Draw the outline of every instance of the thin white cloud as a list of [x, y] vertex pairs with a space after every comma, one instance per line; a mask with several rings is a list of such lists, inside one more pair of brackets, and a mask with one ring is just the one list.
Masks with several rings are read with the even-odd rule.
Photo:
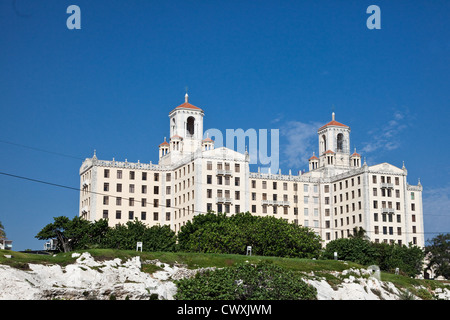
[[[433, 188], [425, 187], [423, 193], [423, 206], [424, 226], [425, 232], [435, 232], [450, 233], [450, 186], [445, 186], [443, 187]], [[432, 238], [437, 234], [426, 234], [425, 238]]]
[[318, 123], [305, 123], [298, 121], [289, 121], [280, 128], [280, 133], [282, 140], [280, 144], [282, 157], [281, 162], [290, 168], [295, 169], [305, 168], [308, 164], [308, 160], [314, 151], [318, 154], [317, 130], [321, 125]]
[[391, 151], [397, 149], [401, 144], [399, 136], [401, 132], [408, 128], [411, 118], [408, 112], [395, 111], [392, 115], [390, 120], [386, 121], [386, 124], [379, 127], [381, 129], [372, 129], [367, 132], [371, 136], [369, 142], [365, 142], [361, 152], [368, 154], [378, 151], [383, 150]]

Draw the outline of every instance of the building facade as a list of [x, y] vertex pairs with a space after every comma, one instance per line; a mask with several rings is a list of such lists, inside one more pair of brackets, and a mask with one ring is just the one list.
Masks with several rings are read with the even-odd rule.
[[210, 211], [229, 213], [247, 212], [260, 216], [272, 215], [293, 223], [309, 227], [322, 237], [325, 244], [332, 240], [353, 235], [356, 229], [363, 228], [371, 241], [404, 244], [412, 243], [424, 247], [422, 200], [422, 185], [408, 185], [406, 167], [399, 168], [387, 163], [368, 166], [358, 153], [350, 151], [350, 127], [336, 121], [334, 113], [331, 121], [318, 129], [319, 156], [314, 155], [309, 159], [309, 172], [294, 175], [290, 174], [250, 172], [248, 152], [243, 154], [224, 147], [215, 148], [213, 139], [203, 136], [203, 110], [189, 103], [187, 93], [184, 102], [169, 113], [170, 129], [170, 141], [164, 140], [159, 146], [159, 159], [158, 164], [110, 160], [100, 160], [95, 156], [85, 159], [80, 169], [80, 216], [91, 221], [106, 218], [111, 226], [137, 219], [149, 225], [168, 225], [176, 232], [196, 215]]

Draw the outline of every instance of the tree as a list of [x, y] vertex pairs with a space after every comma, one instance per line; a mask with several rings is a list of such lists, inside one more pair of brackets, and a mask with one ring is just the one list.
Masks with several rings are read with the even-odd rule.
[[89, 221], [76, 216], [71, 220], [67, 217], [63, 216], [54, 217], [54, 222], [45, 226], [35, 237], [40, 240], [45, 240], [55, 238], [58, 240], [57, 249], [60, 251], [69, 252], [75, 249], [85, 248], [93, 242], [91, 240], [93, 236], [97, 238], [99, 237], [93, 234], [92, 230], [99, 230], [99, 232], [104, 232], [104, 222], [99, 222], [95, 229], [91, 229], [93, 224]]
[[440, 234], [431, 240], [429, 245], [425, 247], [425, 252], [429, 261], [427, 265], [427, 270], [434, 269], [435, 275], [438, 276], [442, 276], [446, 278], [450, 278], [450, 233], [445, 234]]
[[358, 238], [366, 240], [369, 240], [369, 238], [366, 233], [366, 230], [364, 228], [360, 227], [355, 227], [353, 230], [353, 234], [351, 234], [350, 233], [349, 238]]
[[5, 238], [6, 236], [6, 234], [4, 230], [5, 229], [2, 223], [1, 222], [0, 220], [0, 238]]

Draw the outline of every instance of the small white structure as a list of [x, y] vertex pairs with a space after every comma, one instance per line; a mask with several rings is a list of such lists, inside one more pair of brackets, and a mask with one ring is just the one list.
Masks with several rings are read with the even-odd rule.
[[139, 248], [142, 253], [142, 251], [143, 243], [141, 242], [137, 242], [136, 251], [139, 251]]
[[3, 250], [12, 250], [12, 240], [8, 240], [4, 238], [1, 238], [0, 241], [0, 249]]
[[57, 239], [51, 239], [45, 243], [44, 246], [44, 250], [49, 251], [53, 251], [57, 249], [57, 245], [58, 241]]
[[252, 253], [252, 247], [251, 246], [247, 246], [246, 253], [246, 255], [250, 255], [251, 257]]

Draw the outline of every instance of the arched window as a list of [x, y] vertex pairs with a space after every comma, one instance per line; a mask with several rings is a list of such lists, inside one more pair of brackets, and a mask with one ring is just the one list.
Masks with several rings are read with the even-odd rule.
[[187, 125], [186, 130], [187, 136], [191, 136], [191, 138], [194, 134], [195, 118], [191, 116], [192, 117], [188, 117], [187, 121]]
[[324, 152], [328, 151], [327, 150], [326, 136], [324, 135], [322, 135], [323, 153]]
[[339, 133], [337, 136], [337, 152], [343, 152], [344, 150], [343, 151], [344, 138], [342, 133]]

